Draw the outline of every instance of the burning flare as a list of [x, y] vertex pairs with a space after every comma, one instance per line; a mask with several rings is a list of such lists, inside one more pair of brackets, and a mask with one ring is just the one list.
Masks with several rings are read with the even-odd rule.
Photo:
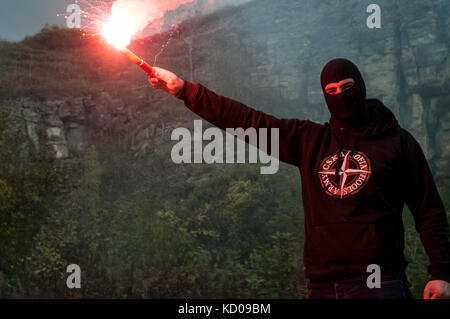
[[122, 49], [130, 43], [133, 37], [143, 30], [149, 23], [162, 18], [167, 11], [174, 10], [182, 4], [192, 2], [192, 0], [117, 0], [112, 5], [110, 18], [103, 28], [101, 34], [106, 38], [109, 43], [119, 49]]
[[107, 40], [112, 45], [119, 49], [122, 49], [128, 45], [131, 41], [133, 36], [144, 29], [153, 15], [154, 15], [154, 7], [150, 5], [147, 1], [139, 0], [120, 0], [115, 2], [114, 2], [111, 8], [111, 15], [107, 23], [105, 24], [101, 33]]
[[180, 5], [187, 2], [191, 2], [193, 0], [117, 0], [112, 4], [111, 11], [111, 15], [109, 19], [104, 25], [100, 33], [107, 41], [111, 45], [120, 50], [129, 57], [129, 58], [150, 75], [154, 75], [153, 70], [144, 60], [137, 56], [127, 48], [133, 37], [143, 30], [147, 26], [149, 22], [164, 16], [165, 12], [176, 9]]
[[110, 44], [123, 52], [130, 60], [134, 62], [149, 75], [153, 75], [153, 69], [141, 58], [137, 56], [127, 48], [131, 41], [133, 36], [144, 28], [147, 22], [150, 10], [148, 6], [143, 6], [143, 0], [122, 0], [114, 3], [111, 10], [111, 15], [108, 22], [104, 26], [101, 33], [107, 41]]
[[111, 15], [110, 19], [105, 25], [101, 33], [109, 43], [118, 49], [123, 49], [130, 44], [133, 35], [137, 32], [136, 27], [131, 18], [124, 13], [117, 13]]
[[143, 30], [148, 22], [148, 17], [152, 9], [148, 6], [143, 4], [142, 0], [130, 0], [126, 1], [122, 0], [123, 1], [117, 1], [112, 5], [110, 18], [104, 26], [101, 33], [111, 45], [115, 46], [118, 49], [122, 49], [129, 45], [134, 35]]

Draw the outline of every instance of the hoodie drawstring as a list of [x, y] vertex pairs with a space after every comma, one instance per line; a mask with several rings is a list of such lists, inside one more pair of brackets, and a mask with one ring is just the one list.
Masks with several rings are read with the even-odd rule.
[[344, 138], [344, 128], [341, 127], [339, 133], [339, 140], [340, 148], [338, 156], [338, 160], [335, 172], [335, 176], [337, 177], [339, 183], [340, 179], [339, 170], [340, 170], [342, 159], [342, 154], [344, 150], [344, 144], [343, 146]]

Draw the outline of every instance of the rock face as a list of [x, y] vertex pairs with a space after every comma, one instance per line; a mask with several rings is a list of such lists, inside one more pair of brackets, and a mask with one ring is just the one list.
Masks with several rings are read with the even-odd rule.
[[381, 9], [381, 29], [369, 29], [366, 24], [367, 4], [357, 1], [347, 1], [343, 3], [328, 1], [307, 1], [256, 1], [215, 19], [221, 24], [211, 32], [209, 28], [192, 30], [186, 37], [192, 42], [194, 79], [216, 89], [222, 93], [266, 110], [276, 115], [311, 119], [318, 122], [328, 121], [329, 113], [325, 106], [319, 79], [322, 67], [332, 58], [344, 57], [356, 62], [365, 79], [368, 97], [380, 99], [397, 117], [401, 125], [412, 133], [421, 145], [436, 174], [448, 174], [449, 154], [448, 106], [450, 99], [447, 88], [450, 81], [450, 62], [448, 58], [449, 34], [445, 30], [449, 29], [450, 2], [446, 1], [377, 1]]
[[[450, 164], [450, 114], [448, 110], [450, 99], [447, 88], [450, 83], [450, 61], [448, 57], [450, 13], [450, 2], [445, 0], [427, 1], [386, 0], [377, 2], [381, 9], [381, 29], [369, 29], [366, 24], [368, 4], [357, 0], [344, 1], [288, 0], [282, 1], [258, 0], [238, 7], [226, 9], [208, 16], [190, 21], [181, 25], [179, 34], [171, 42], [172, 49], [162, 54], [157, 64], [172, 70], [183, 77], [206, 85], [220, 94], [229, 96], [278, 116], [303, 118], [319, 122], [328, 121], [329, 115], [321, 90], [319, 78], [322, 67], [332, 58], [345, 57], [356, 63], [365, 78], [368, 97], [380, 99], [397, 117], [401, 125], [412, 133], [420, 143], [436, 174], [446, 175]], [[96, 129], [116, 129], [125, 122], [135, 120], [137, 112], [131, 103], [103, 92], [95, 99], [82, 96], [74, 101], [54, 101], [43, 103], [25, 100], [17, 104], [16, 115], [23, 119], [29, 140], [29, 148], [34, 151], [45, 149], [50, 158], [62, 159], [84, 150], [92, 140]], [[131, 151], [138, 152], [158, 130], [164, 132], [171, 124], [149, 119], [129, 136]], [[152, 92], [137, 98], [153, 105], [181, 106], [179, 100], [162, 97], [161, 93]]]
[[71, 101], [55, 101], [43, 102], [26, 99], [23, 101], [17, 102], [13, 110], [12, 120], [18, 124], [23, 123], [27, 133], [28, 141], [21, 147], [26, 149], [26, 154], [35, 153], [44, 153], [48, 159], [63, 159], [69, 157], [72, 152], [80, 152], [84, 150], [87, 139], [86, 132], [86, 117], [83, 102], [79, 100], [77, 104], [73, 105]]

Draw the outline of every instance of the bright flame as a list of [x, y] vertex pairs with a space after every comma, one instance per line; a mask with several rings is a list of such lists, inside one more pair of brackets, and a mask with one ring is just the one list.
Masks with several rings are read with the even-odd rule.
[[111, 15], [109, 21], [104, 26], [101, 33], [111, 45], [115, 46], [118, 49], [122, 49], [129, 45], [133, 36], [138, 32], [143, 30], [148, 22], [148, 18], [151, 14], [153, 10], [150, 6], [141, 0], [125, 0], [114, 2], [111, 11]]
[[106, 39], [109, 43], [118, 49], [122, 49], [129, 45], [131, 41], [132, 36], [137, 31], [134, 31], [133, 25], [129, 19], [126, 15], [112, 15], [110, 19], [103, 29], [101, 33]]
[[143, 30], [150, 22], [162, 19], [167, 11], [175, 10], [177, 8], [182, 4], [194, 1], [192, 0], [117, 0], [112, 4], [111, 11], [111, 15], [109, 20], [103, 27], [101, 33], [109, 43], [119, 49], [125, 48], [131, 41], [133, 37]]

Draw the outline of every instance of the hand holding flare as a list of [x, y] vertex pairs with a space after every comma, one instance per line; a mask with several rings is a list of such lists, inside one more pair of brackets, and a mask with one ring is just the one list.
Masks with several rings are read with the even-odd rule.
[[159, 68], [153, 68], [127, 48], [131, 41], [132, 36], [141, 29], [129, 15], [127, 11], [113, 10], [112, 14], [108, 22], [104, 26], [101, 33], [110, 44], [128, 56], [129, 59], [134, 62], [147, 73], [152, 87], [163, 90], [171, 94], [175, 95], [184, 87], [184, 81], [172, 72]]
[[149, 65], [141, 58], [134, 54], [132, 51], [125, 47], [118, 48], [118, 50], [122, 51], [129, 59], [135, 63], [142, 69], [147, 73], [150, 82], [153, 88], [160, 89], [165, 91], [171, 94], [175, 95], [182, 89], [184, 84], [184, 80], [180, 79], [178, 76], [171, 72], [164, 69], [155, 67], [153, 68]]
[[153, 67], [154, 73], [151, 75], [149, 75], [149, 80], [153, 88], [162, 90], [176, 96], [180, 92], [184, 85], [184, 80], [180, 78], [175, 74], [167, 70], [161, 68]]

